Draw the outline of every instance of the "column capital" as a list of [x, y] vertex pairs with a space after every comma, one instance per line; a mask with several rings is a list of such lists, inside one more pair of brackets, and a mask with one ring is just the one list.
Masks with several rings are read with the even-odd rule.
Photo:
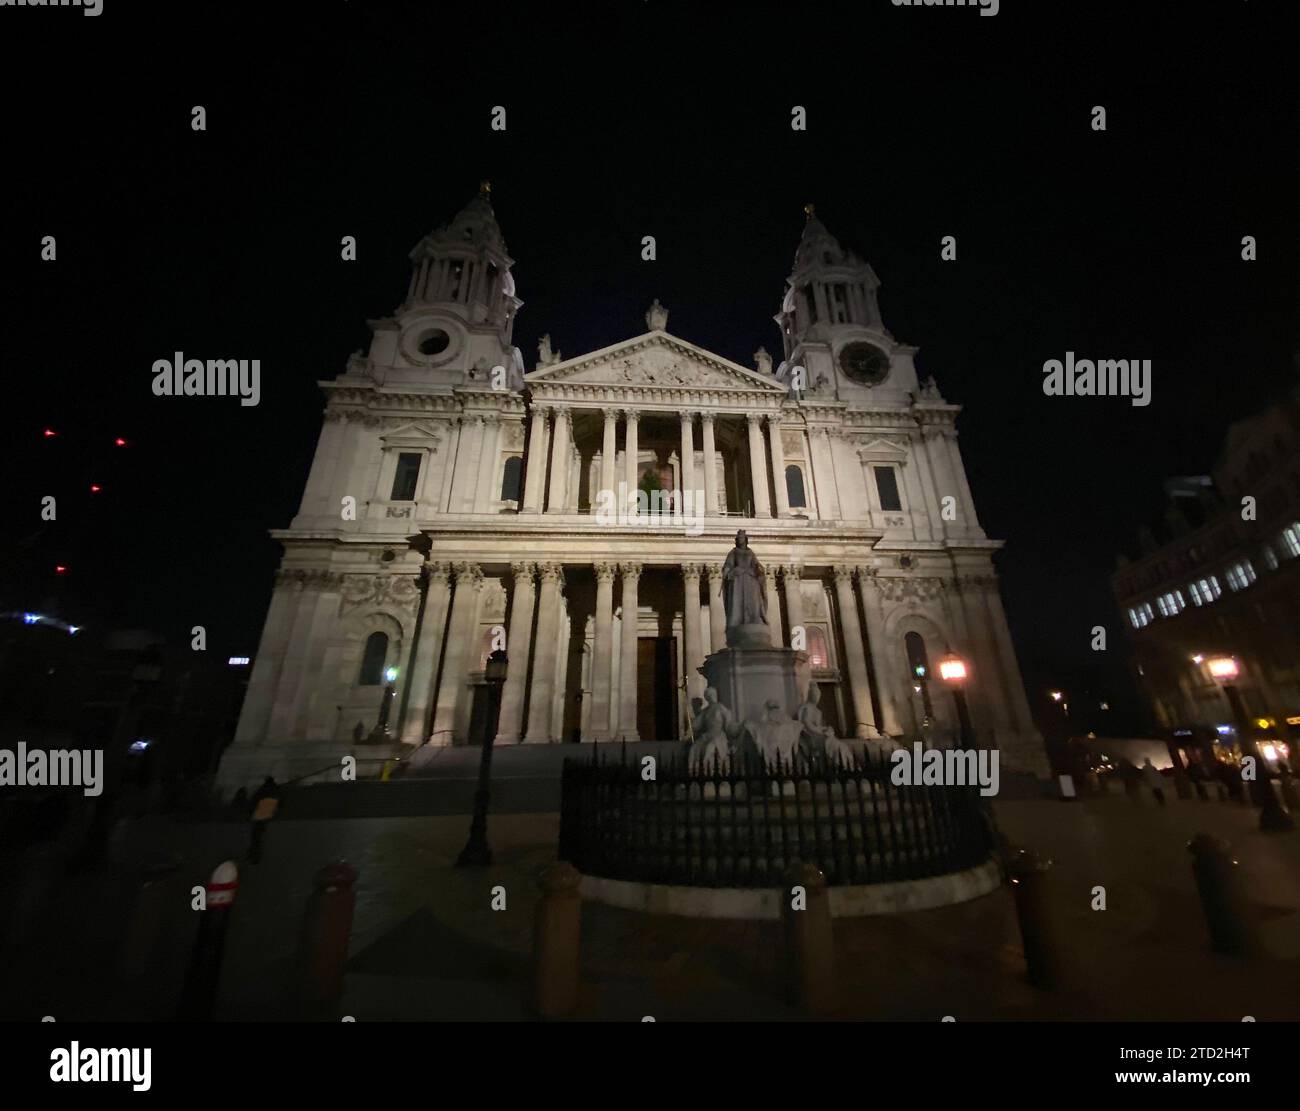
[[751, 412], [747, 412], [745, 415], [746, 420], [751, 429], [761, 427], [765, 415], [761, 413]]
[[723, 577], [723, 570], [721, 566], [711, 563], [706, 566], [706, 573], [711, 583], [720, 582]]
[[481, 567], [477, 564], [466, 562], [457, 562], [452, 566], [457, 584], [462, 584], [473, 587], [480, 585], [483, 578]]
[[704, 565], [699, 563], [684, 563], [680, 566], [684, 578], [693, 578], [698, 580], [704, 571]]
[[779, 413], [770, 413], [763, 415], [769, 427], [773, 429], [781, 427], [783, 419], [783, 414]]
[[718, 414], [711, 410], [703, 410], [698, 413], [703, 424], [708, 425], [713, 425]]
[[625, 420], [630, 423], [634, 423], [639, 422], [640, 414], [639, 410], [628, 408], [621, 410]]
[[521, 582], [525, 582], [531, 586], [533, 578], [537, 569], [536, 564], [530, 561], [511, 562], [511, 570], [517, 586]]
[[802, 564], [792, 563], [790, 564], [781, 564], [780, 570], [784, 579], [789, 580], [801, 580], [803, 572], [803, 568]]
[[557, 404], [552, 406], [554, 412], [557, 419], [570, 420], [572, 416], [572, 406], [568, 404]]
[[765, 566], [763, 571], [765, 579], [766, 579], [771, 583], [775, 583], [778, 574], [777, 567], [769, 564]]
[[832, 568], [835, 582], [837, 586], [843, 584], [851, 587], [855, 568], [847, 565], [838, 565]]
[[642, 564], [638, 562], [624, 562], [619, 564], [619, 569], [625, 580], [628, 579], [639, 579], [642, 569]]
[[546, 421], [552, 410], [552, 405], [541, 402], [536, 402], [531, 405], [531, 411], [534, 416], [538, 416]]
[[430, 562], [423, 565], [421, 573], [426, 582], [431, 585], [440, 585], [445, 584], [449, 581], [452, 571], [451, 565], [446, 562]]
[[598, 582], [602, 583], [607, 582], [612, 583], [618, 571], [618, 565], [611, 562], [598, 562], [593, 565], [595, 576]]
[[561, 564], [548, 562], [539, 564], [538, 569], [539, 575], [543, 585], [554, 583], [561, 586], [564, 584], [563, 569]]
[[860, 582], [865, 586], [870, 585], [874, 587], [878, 585], [876, 568], [863, 564], [855, 566], [855, 570]]
[[606, 422], [616, 422], [621, 412], [618, 408], [612, 407], [606, 407], [602, 409], [602, 414]]
[[701, 415], [698, 410], [682, 410], [679, 415], [681, 424], [693, 423], [694, 419]]

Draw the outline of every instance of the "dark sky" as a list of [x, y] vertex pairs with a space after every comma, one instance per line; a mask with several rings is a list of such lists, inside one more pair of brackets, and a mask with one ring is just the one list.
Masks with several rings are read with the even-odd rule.
[[[108, 0], [95, 20], [72, 9], [0, 9], [0, 251], [5, 327], [3, 479], [9, 510], [0, 517], [0, 610], [56, 603], [68, 620], [151, 627], [182, 638], [203, 623], [215, 653], [254, 651], [279, 550], [265, 533], [293, 516], [318, 432], [322, 402], [315, 380], [332, 377], [406, 293], [408, 249], [462, 206], [488, 177], [524, 304], [515, 335], [531, 368], [542, 331], [569, 357], [644, 331], [643, 310], [656, 295], [671, 310], [670, 331], [748, 366], [757, 345], [777, 352], [776, 312], [809, 199], [833, 234], [868, 258], [881, 278], [884, 322], [963, 412], [960, 440], [985, 530], [1008, 543], [999, 561], [1010, 618], [1033, 701], [1048, 685], [1089, 686], [1122, 702], [1123, 646], [1107, 578], [1141, 522], [1159, 519], [1163, 478], [1210, 468], [1227, 425], [1293, 384], [1300, 327], [1296, 85], [1288, 25], [1272, 4], [1131, 5], [1005, 2], [994, 19], [971, 10], [846, 6], [480, 5], [463, 22], [444, 5], [284, 4], [283, 22], [239, 5], [148, 5]], [[1065, 354], [1154, 360], [1153, 404], [1043, 396], [1041, 365]], [[153, 397], [151, 363], [177, 350], [198, 358], [260, 358], [263, 403]], [[1115, 633], [1101, 673], [1087, 640], [1094, 623]], [[41, 495], [59, 496], [58, 523], [39, 522]], [[939, 262], [942, 235], [958, 237], [958, 262]], [[1243, 234], [1259, 238], [1259, 262], [1240, 261]], [[342, 235], [359, 238], [358, 262], [339, 260]], [[57, 236], [58, 262], [38, 260], [45, 234]], [[640, 261], [641, 236], [657, 237], [658, 261]], [[808, 109], [808, 132], [788, 126], [794, 104]], [[507, 107], [507, 132], [489, 130], [495, 104]], [[207, 108], [208, 131], [190, 130], [194, 104]], [[1090, 129], [1094, 104], [1108, 109], [1108, 131]]]

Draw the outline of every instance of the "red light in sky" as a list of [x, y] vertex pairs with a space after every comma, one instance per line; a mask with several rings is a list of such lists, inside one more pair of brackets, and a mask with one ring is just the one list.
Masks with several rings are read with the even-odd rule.
[[90, 491], [93, 493], [97, 493], [101, 491], [102, 487], [97, 484], [92, 484], [90, 487]]
[[67, 567], [64, 565], [56, 565], [55, 570], [56, 574], [65, 574], [67, 571]]
[[127, 446], [127, 441], [121, 437], [117, 437], [114, 442], [116, 446], [122, 447], [123, 446]]
[[46, 438], [51, 438], [56, 436], [57, 434], [53, 429], [49, 428], [45, 428], [43, 431], [43, 436]]

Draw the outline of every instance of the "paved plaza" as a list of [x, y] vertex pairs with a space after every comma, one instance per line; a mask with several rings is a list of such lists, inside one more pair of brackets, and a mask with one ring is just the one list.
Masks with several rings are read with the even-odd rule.
[[[1174, 800], [1166, 808], [1111, 795], [1079, 802], [1001, 801], [995, 810], [1007, 838], [1053, 858], [1052, 901], [1071, 973], [1057, 992], [1043, 993], [1026, 983], [1013, 902], [1006, 888], [964, 905], [885, 918], [838, 920], [834, 924], [843, 1017], [868, 1020], [1193, 1019], [1294, 1019], [1300, 985], [1300, 834], [1260, 835], [1256, 812], [1233, 803]], [[452, 867], [468, 831], [466, 815], [276, 821], [268, 831], [262, 863], [241, 866], [241, 885], [230, 923], [217, 1018], [265, 1021], [293, 1016], [293, 969], [312, 875], [325, 862], [346, 858], [360, 870], [345, 995], [335, 1014], [360, 1020], [527, 1020], [536, 875], [554, 859], [559, 817], [553, 813], [506, 813], [489, 821], [496, 864], [480, 871]], [[242, 858], [248, 842], [244, 823], [144, 819], [120, 824], [110, 873], [59, 882], [38, 914], [18, 921], [17, 937], [3, 955], [0, 1017], [77, 1019], [168, 1018], [173, 1012], [199, 916], [189, 908], [190, 892], [222, 858]], [[780, 924], [711, 921], [644, 915], [587, 903], [583, 913], [583, 994], [577, 1018], [608, 1021], [798, 1019], [783, 999]], [[1185, 844], [1199, 830], [1232, 840], [1270, 953], [1257, 959], [1211, 955]], [[141, 868], [160, 862], [158, 845], [168, 845], [173, 868], [161, 883], [139, 896]], [[33, 891], [38, 861], [6, 859], [3, 881]], [[506, 910], [490, 908], [496, 886], [506, 889]], [[1105, 887], [1106, 910], [1092, 910], [1096, 886]]]

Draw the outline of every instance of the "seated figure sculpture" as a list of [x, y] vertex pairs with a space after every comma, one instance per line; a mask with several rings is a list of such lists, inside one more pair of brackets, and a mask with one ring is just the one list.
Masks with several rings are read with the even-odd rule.
[[704, 691], [704, 705], [693, 720], [694, 741], [690, 754], [690, 767], [692, 771], [711, 770], [716, 766], [726, 771], [730, 763], [730, 742], [739, 732], [740, 728], [731, 711], [719, 702], [716, 689], [710, 687]]
[[813, 758], [824, 758], [832, 763], [852, 761], [853, 751], [850, 746], [836, 737], [833, 730], [824, 724], [819, 705], [819, 692], [816, 683], [810, 683], [805, 701], [796, 713], [802, 729], [801, 742], [806, 753]]
[[744, 727], [758, 751], [765, 760], [771, 762], [778, 759], [787, 764], [794, 759], [802, 732], [802, 726], [799, 722], [787, 716], [775, 699], [769, 699], [765, 704], [764, 717], [757, 721], [746, 721]]

